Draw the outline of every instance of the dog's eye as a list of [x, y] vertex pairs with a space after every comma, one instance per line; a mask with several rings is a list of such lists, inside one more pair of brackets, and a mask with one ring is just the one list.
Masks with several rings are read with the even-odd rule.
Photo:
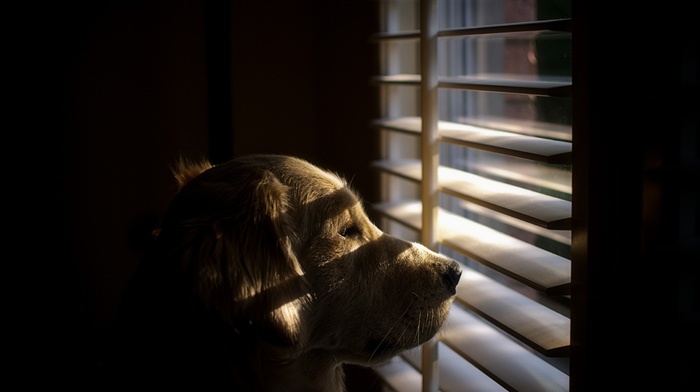
[[360, 229], [357, 225], [353, 224], [352, 224], [340, 230], [339, 235], [343, 237], [348, 238], [357, 237], [361, 235], [361, 233]]

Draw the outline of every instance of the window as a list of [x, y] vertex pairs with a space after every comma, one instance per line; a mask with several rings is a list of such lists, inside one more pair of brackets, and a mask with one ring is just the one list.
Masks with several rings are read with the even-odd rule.
[[374, 39], [379, 48], [380, 74], [375, 79], [380, 96], [382, 118], [373, 122], [382, 137], [383, 159], [373, 164], [382, 174], [383, 202], [375, 206], [385, 218], [381, 224], [385, 231], [408, 240], [418, 241], [460, 261], [465, 268], [451, 315], [441, 333], [432, 341], [377, 369], [388, 388], [400, 391], [521, 390], [569, 390], [572, 177], [571, 14], [569, 1], [516, 0], [388, 0], [379, 2], [380, 25]]

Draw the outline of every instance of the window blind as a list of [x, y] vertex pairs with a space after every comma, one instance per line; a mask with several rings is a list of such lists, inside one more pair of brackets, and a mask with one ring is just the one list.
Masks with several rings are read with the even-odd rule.
[[[388, 387], [398, 391], [460, 391], [464, 390], [565, 391], [569, 389], [568, 362], [570, 335], [568, 302], [571, 280], [571, 128], [570, 124], [571, 74], [566, 62], [570, 60], [571, 21], [567, 12], [549, 12], [535, 1], [505, 2], [422, 0], [418, 1], [379, 1], [380, 27], [372, 39], [380, 47], [380, 74], [372, 79], [380, 91], [383, 117], [372, 122], [383, 138], [383, 159], [372, 164], [383, 175], [383, 201], [373, 206], [385, 219], [384, 230], [453, 256], [463, 264], [464, 273], [458, 286], [457, 297], [445, 327], [433, 340], [376, 369]], [[531, 11], [521, 12], [522, 2]]]

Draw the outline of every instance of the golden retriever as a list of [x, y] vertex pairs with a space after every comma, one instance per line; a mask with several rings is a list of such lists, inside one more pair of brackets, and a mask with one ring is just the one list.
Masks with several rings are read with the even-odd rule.
[[180, 187], [163, 218], [154, 245], [125, 298], [115, 328], [117, 335], [107, 383], [127, 388], [177, 386], [204, 390], [227, 386], [230, 390], [273, 391], [342, 391], [344, 387], [343, 363], [369, 366], [384, 362], [403, 351], [424, 343], [436, 334], [446, 318], [461, 272], [459, 264], [420, 245], [388, 236], [368, 220], [359, 197], [344, 180], [299, 158], [275, 155], [252, 155], [214, 166], [207, 163], [181, 164], [174, 173]]

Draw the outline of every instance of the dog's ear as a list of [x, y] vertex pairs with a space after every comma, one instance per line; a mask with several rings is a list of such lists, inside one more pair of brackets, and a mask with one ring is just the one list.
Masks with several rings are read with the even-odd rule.
[[[197, 177], [206, 171], [212, 168], [213, 166], [209, 161], [205, 160], [193, 161], [181, 157], [170, 169], [171, 172], [177, 184], [178, 192], [182, 191], [183, 187]], [[160, 225], [153, 229], [151, 234], [154, 239], [160, 236], [161, 229]]]
[[190, 181], [205, 171], [213, 167], [211, 163], [205, 160], [194, 162], [181, 158], [171, 170], [178, 186], [178, 190], [180, 190]]
[[301, 328], [301, 313], [309, 294], [303, 271], [294, 251], [295, 236], [289, 188], [278, 180], [269, 170], [255, 175], [227, 176], [226, 180], [199, 184], [210, 189], [199, 191], [208, 193], [212, 204], [218, 204], [221, 210], [216, 211], [212, 226], [202, 229], [209, 234], [201, 239], [201, 246], [197, 252], [194, 275], [196, 290], [204, 303], [215, 310], [225, 321], [242, 332], [248, 331], [261, 334], [260, 338], [266, 339], [277, 344], [298, 345], [303, 334]]
[[251, 236], [244, 236], [244, 246], [248, 247], [238, 265], [243, 266], [243, 273], [237, 281], [244, 285], [241, 299], [249, 311], [248, 316], [257, 316], [260, 308], [267, 311], [260, 320], [262, 328], [273, 334], [270, 338], [280, 338], [290, 343], [298, 343], [301, 332], [301, 312], [308, 299], [309, 292], [302, 267], [294, 251], [295, 234], [297, 230], [294, 225], [292, 217], [293, 212], [289, 187], [281, 183], [273, 173], [265, 170], [255, 190], [252, 229], [247, 233]]

